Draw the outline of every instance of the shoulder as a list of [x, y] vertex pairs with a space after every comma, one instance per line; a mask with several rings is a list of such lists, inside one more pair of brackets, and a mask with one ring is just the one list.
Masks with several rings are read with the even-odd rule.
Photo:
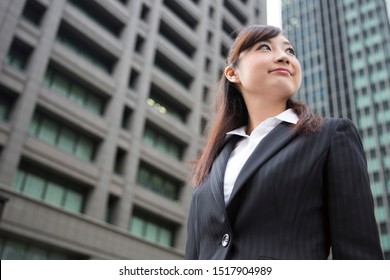
[[324, 122], [324, 126], [327, 126], [329, 132], [331, 136], [333, 142], [357, 142], [361, 144], [361, 138], [358, 130], [356, 126], [350, 119], [342, 118], [326, 118]]
[[324, 125], [333, 126], [355, 126], [353, 122], [349, 119], [345, 118], [324, 118]]
[[348, 131], [352, 131], [357, 133], [357, 129], [355, 125], [350, 119], [344, 118], [324, 118], [324, 122], [323, 129], [329, 132], [337, 132]]
[[338, 130], [343, 129], [348, 129], [357, 130], [357, 128], [355, 124], [349, 119], [345, 118], [325, 118], [324, 121], [324, 123], [330, 127]]
[[359, 139], [360, 137], [359, 133], [355, 125], [351, 120], [344, 118], [323, 118], [323, 122], [321, 128], [316, 132], [309, 137], [321, 142], [326, 143], [326, 142], [330, 143], [334, 141], [335, 139], [346, 138]]

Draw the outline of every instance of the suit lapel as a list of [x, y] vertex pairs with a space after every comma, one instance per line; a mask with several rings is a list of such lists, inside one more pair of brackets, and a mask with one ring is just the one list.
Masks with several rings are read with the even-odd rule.
[[209, 177], [210, 186], [214, 197], [219, 207], [225, 210], [224, 193], [223, 184], [224, 180], [224, 176], [226, 165], [231, 153], [233, 150], [237, 142], [241, 137], [236, 135], [228, 135], [225, 141], [225, 144], [221, 151], [214, 161]]
[[257, 146], [252, 154], [248, 159], [242, 168], [238, 176], [236, 181], [231, 195], [227, 206], [229, 206], [231, 201], [233, 200], [238, 191], [242, 188], [245, 183], [252, 175], [258, 169], [276, 153], [291, 141], [295, 134], [288, 123], [282, 122], [271, 131]]

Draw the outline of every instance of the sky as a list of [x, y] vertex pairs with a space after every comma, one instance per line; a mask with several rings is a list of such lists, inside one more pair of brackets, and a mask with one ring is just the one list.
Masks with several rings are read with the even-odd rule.
[[279, 27], [281, 27], [282, 23], [281, 25], [281, 0], [267, 0], [267, 24], [269, 25], [273, 25]]

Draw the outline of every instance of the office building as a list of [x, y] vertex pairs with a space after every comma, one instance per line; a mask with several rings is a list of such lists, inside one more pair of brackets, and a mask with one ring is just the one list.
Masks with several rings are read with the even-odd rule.
[[297, 97], [307, 102], [317, 114], [330, 117], [345, 117], [351, 119], [358, 127], [362, 140], [366, 155], [381, 242], [386, 258], [390, 260], [390, 77], [390, 51], [389, 0], [344, 0], [340, 1], [332, 0], [323, 1], [317, 0], [312, 1], [304, 0], [282, 0], [282, 7], [283, 28], [288, 32], [289, 37], [296, 46], [298, 57], [301, 62], [303, 73], [303, 79], [301, 88]]
[[0, 5], [0, 141], [0, 203], [3, 208], [0, 223], [0, 259], [183, 259], [186, 237], [186, 221], [192, 190], [190, 183], [191, 161], [195, 159], [204, 142], [208, 121], [213, 113], [213, 93], [224, 65], [224, 56], [232, 41], [232, 32], [248, 24], [266, 24], [266, 0], [93, 0], [89, 1], [67, 0], [1, 0]]

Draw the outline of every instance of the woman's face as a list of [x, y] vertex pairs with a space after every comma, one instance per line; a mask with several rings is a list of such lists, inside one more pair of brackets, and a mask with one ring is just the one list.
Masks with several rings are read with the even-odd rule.
[[295, 55], [295, 51], [289, 41], [283, 35], [279, 35], [273, 38], [256, 43], [253, 47], [241, 53], [236, 67], [228, 66], [225, 70], [226, 77], [232, 82], [238, 84], [243, 95], [262, 95], [263, 97], [277, 101], [285, 101], [297, 92], [301, 83], [301, 69], [300, 64]]

